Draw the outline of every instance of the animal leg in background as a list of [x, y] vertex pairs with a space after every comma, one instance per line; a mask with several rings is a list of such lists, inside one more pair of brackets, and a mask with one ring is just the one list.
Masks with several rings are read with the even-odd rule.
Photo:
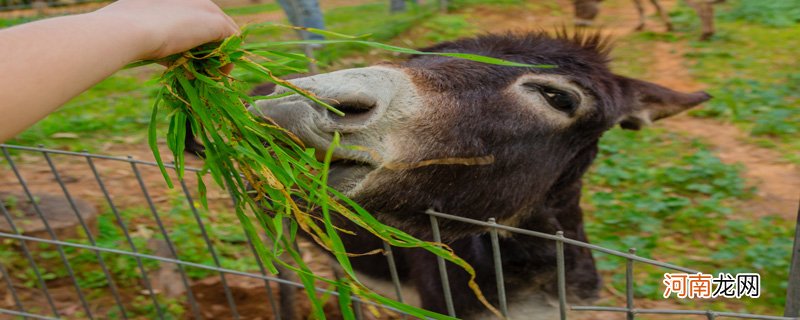
[[635, 30], [640, 31], [644, 29], [646, 17], [645, 14], [645, 10], [641, 1], [642, 0], [633, 0], [634, 3], [636, 7], [637, 11], [639, 15], [639, 22], [636, 27]]
[[673, 27], [670, 19], [667, 13], [663, 8], [659, 2], [659, 0], [650, 0], [654, 7], [656, 8], [657, 12], [666, 26], [667, 31], [673, 31]]
[[573, 2], [575, 13], [575, 20], [574, 24], [577, 26], [591, 26], [595, 18], [599, 13], [599, 3], [603, 0], [573, 0]]
[[704, 41], [710, 39], [710, 37], [714, 35], [715, 31], [714, 24], [714, 17], [713, 6], [714, 4], [724, 2], [719, 0], [686, 0], [687, 4], [693, 8], [697, 13], [701, 21], [701, 25], [702, 31], [700, 39]]
[[[667, 31], [673, 31], [673, 27], [667, 13], [663, 8], [658, 0], [649, 0], [655, 8], [658, 14], [664, 23], [666, 27]], [[644, 6], [641, 0], [633, 0], [639, 15], [639, 22], [635, 30], [640, 31], [644, 29], [646, 18], [646, 14]]]

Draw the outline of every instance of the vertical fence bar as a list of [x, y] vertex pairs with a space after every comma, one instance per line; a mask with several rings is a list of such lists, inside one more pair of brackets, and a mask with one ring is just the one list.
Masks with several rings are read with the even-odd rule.
[[[632, 320], [635, 318], [634, 307], [634, 296], [633, 287], [634, 283], [633, 274], [633, 260], [629, 258], [626, 261], [626, 300], [627, 316], [627, 320]], [[628, 251], [630, 254], [635, 255], [636, 249], [631, 247]]]
[[397, 301], [403, 303], [402, 289], [399, 277], [397, 270], [392, 248], [388, 243], [384, 241], [383, 244], [386, 257], [390, 272], [390, 276], [392, 280], [394, 287], [397, 299]]
[[[399, 275], [397, 270], [396, 263], [391, 245], [384, 241], [383, 243], [385, 254], [387, 258], [387, 262], [389, 267], [390, 275], [392, 280], [396, 295], [397, 301], [404, 303], [402, 292], [402, 286], [400, 282]], [[401, 319], [406, 319], [406, 315], [401, 313]]]
[[[439, 276], [442, 281], [442, 291], [444, 291], [444, 302], [447, 307], [447, 313], [452, 317], [456, 317], [456, 309], [453, 303], [453, 295], [450, 289], [450, 280], [447, 275], [447, 266], [444, 261], [444, 258], [437, 256], [436, 258], [436, 262], [439, 266]], [[431, 229], [433, 232], [433, 242], [442, 242], [442, 236], [439, 232], [439, 223], [434, 216], [430, 216], [431, 218]]]
[[800, 206], [798, 206], [797, 220], [795, 228], [796, 228], [793, 247], [793, 251], [789, 275], [787, 289], [786, 305], [784, 312], [784, 316], [789, 317], [800, 317]]
[[[565, 274], [564, 242], [561, 240], [556, 240], [557, 262], [557, 280], [559, 300], [559, 309], [560, 319], [563, 320], [567, 319], [566, 287]], [[556, 236], [560, 238], [564, 238], [563, 231], [557, 231]]]
[[[281, 312], [278, 306], [275, 302], [275, 296], [271, 287], [268, 279], [264, 279], [265, 287], [268, 296], [268, 300], [273, 311], [273, 315], [275, 320], [282, 320]], [[267, 274], [266, 269], [263, 262], [256, 249], [250, 236], [247, 232], [242, 231], [245, 235], [249, 246], [253, 254], [259, 268], [260, 273], [264, 276], [268, 275]], [[237, 199], [232, 192], [232, 189], [230, 185], [226, 184], [226, 188], [230, 197], [231, 197], [231, 202], [235, 210], [238, 205]], [[198, 179], [202, 179], [202, 177], [198, 175]], [[258, 241], [262, 241], [259, 238]]]
[[[495, 269], [495, 275], [497, 284], [498, 296], [501, 311], [504, 317], [508, 317], [508, 311], [506, 293], [504, 283], [504, 277], [500, 249], [498, 232], [496, 228], [491, 228], [490, 231], [491, 244]], [[495, 218], [489, 218], [488, 222], [493, 225], [497, 224]]]
[[[180, 179], [180, 183], [188, 204], [199, 228], [202, 236], [212, 257], [214, 263], [216, 267], [220, 268], [222, 267], [218, 256], [207, 233], [207, 231], [204, 225], [190, 193], [184, 179]], [[234, 319], [239, 319], [240, 317], [233, 297], [231, 293], [224, 274], [223, 272], [219, 272], [221, 283], [223, 286], [224, 293]]]
[[352, 302], [352, 306], [354, 310], [354, 315], [356, 320], [360, 320], [364, 319], [361, 301], [353, 299]]
[[[26, 259], [31, 267], [33, 272], [50, 308], [55, 317], [61, 317], [55, 305], [47, 286], [35, 261], [27, 245], [27, 241], [19, 240], [20, 246]], [[0, 210], [7, 221], [12, 232], [12, 233], [20, 235], [22, 234], [14, 223], [10, 214], [5, 207], [5, 203], [0, 198]]]
[[[275, 296], [270, 284], [269, 280], [264, 279], [265, 288], [267, 293], [268, 299], [273, 312], [274, 320], [281, 320], [281, 314], [278, 306], [275, 301]], [[257, 252], [250, 236], [246, 234], [247, 241], [250, 248], [253, 253], [259, 269], [261, 275], [265, 276], [267, 275], [265, 267], [260, 257]]]
[[[449, 316], [455, 317], [456, 315], [453, 302], [451, 290], [450, 288], [448, 275], [447, 273], [445, 260], [441, 257], [437, 255], [437, 262], [444, 293], [445, 301]], [[433, 237], [434, 242], [441, 242], [441, 237], [437, 219], [432, 215], [430, 215]]]
[[[128, 159], [135, 176], [146, 201], [164, 239], [170, 252], [174, 259], [179, 259], [177, 252], [159, 215], [145, 184], [136, 164], [131, 156], [128, 156]], [[188, 280], [183, 266], [177, 263], [176, 267], [178, 268], [182, 282], [187, 291], [187, 295], [193, 315], [197, 319], [202, 319], [200, 311]]]
[[25, 313], [26, 311], [19, 298], [17, 294], [12, 281], [2, 262], [0, 262], [0, 276], [2, 276], [6, 283], [9, 291], [19, 311]]
[[[28, 199], [37, 215], [41, 220], [48, 234], [53, 241], [58, 241], [57, 236], [50, 226], [43, 214], [28, 186], [6, 148], [2, 146], [2, 150], [4, 155]], [[82, 306], [86, 312], [89, 319], [93, 319], [94, 318], [76, 277], [73, 269], [67, 258], [65, 253], [61, 245], [56, 244], [55, 247], [75, 288], [77, 294]]]
[[[86, 150], [83, 153], [98, 185], [109, 207], [112, 212], [119, 227], [123, 233], [130, 248], [132, 253], [138, 253], [137, 248], [132, 239], [128, 231], [128, 227], [122, 218], [107, 189], [92, 159]], [[140, 257], [136, 256], [134, 258], [142, 276], [142, 281], [146, 289], [156, 311], [158, 315], [159, 319], [164, 319], [163, 311], [159, 304], [146, 270]]]
[[[85, 234], [91, 246], [97, 246], [94, 236], [83, 218], [73, 198], [69, 192], [53, 162], [52, 159], [47, 151], [41, 151], [57, 183], [61, 189]], [[114, 300], [119, 308], [122, 319], [128, 319], [125, 309], [115, 282], [100, 252], [95, 250], [95, 255], [99, 265], [107, 281]], [[44, 148], [40, 144], [39, 148]]]

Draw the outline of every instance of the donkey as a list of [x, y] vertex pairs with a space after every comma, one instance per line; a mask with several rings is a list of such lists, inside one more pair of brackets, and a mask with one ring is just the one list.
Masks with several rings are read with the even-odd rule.
[[[580, 27], [590, 26], [594, 24], [594, 20], [599, 13], [600, 9], [600, 3], [604, 0], [572, 0], [573, 4], [575, 17], [574, 24]], [[673, 31], [673, 27], [668, 15], [658, 0], [650, 0], [651, 4], [656, 8], [657, 13], [665, 25], [667, 31]], [[633, 0], [633, 1], [638, 13], [639, 21], [635, 30], [640, 31], [644, 29], [646, 19], [644, 6], [641, 0]]]
[[[415, 55], [400, 63], [382, 63], [371, 67], [350, 69], [291, 80], [293, 84], [317, 94], [346, 114], [339, 117], [316, 103], [297, 95], [255, 102], [249, 112], [269, 119], [292, 132], [307, 145], [321, 151], [327, 150], [336, 131], [342, 135], [342, 144], [359, 148], [336, 148], [329, 175], [329, 184], [363, 206], [383, 222], [426, 240], [432, 240], [428, 209], [484, 221], [492, 217], [502, 224], [552, 234], [560, 230], [569, 238], [587, 242], [580, 205], [581, 179], [597, 154], [599, 138], [615, 125], [634, 130], [702, 103], [711, 97], [705, 92], [681, 93], [652, 83], [617, 75], [608, 68], [610, 42], [600, 34], [558, 32], [553, 35], [543, 32], [486, 35], [437, 44], [421, 51], [478, 54], [522, 63], [555, 65], [554, 68], [514, 67], [494, 65], [437, 55]], [[555, 292], [556, 249], [552, 241], [505, 233], [499, 240], [511, 319], [552, 319], [558, 310], [550, 303]], [[419, 249], [394, 249], [394, 253], [400, 279], [405, 286], [404, 301], [441, 313], [447, 312], [435, 256]], [[494, 269], [488, 229], [477, 226], [439, 219], [442, 240], [474, 267], [481, 290], [496, 305], [497, 300]], [[590, 250], [569, 246], [565, 249], [569, 301], [587, 301], [595, 298], [601, 285]], [[467, 273], [451, 263], [446, 268], [458, 318], [485, 319], [487, 313], [467, 285]], [[379, 291], [389, 286], [390, 272], [384, 255], [368, 255], [352, 258], [352, 264], [367, 285]], [[355, 234], [341, 234], [348, 252], [361, 253], [383, 248], [382, 241], [341, 218], [334, 222]], [[287, 92], [286, 88], [276, 88], [275, 95]]]
[[[725, 0], [685, 0], [688, 5], [695, 10], [701, 22], [701, 40], [708, 40], [715, 34], [713, 5], [725, 2]], [[574, 24], [580, 27], [589, 26], [593, 25], [593, 21], [599, 13], [599, 4], [604, 0], [573, 0], [575, 17]], [[667, 31], [673, 31], [674, 28], [668, 14], [658, 0], [650, 0], [660, 18], [663, 22]], [[640, 31], [644, 29], [646, 20], [645, 9], [642, 0], [633, 0], [639, 16], [639, 21], [635, 29], [636, 31]]]

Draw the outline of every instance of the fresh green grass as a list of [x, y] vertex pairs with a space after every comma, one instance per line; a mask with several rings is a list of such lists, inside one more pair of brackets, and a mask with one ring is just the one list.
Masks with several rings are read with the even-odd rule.
[[464, 15], [435, 15], [420, 25], [425, 32], [419, 40], [424, 41], [425, 45], [430, 45], [441, 42], [455, 39], [471, 35], [477, 33], [480, 29], [476, 26], [470, 23]]
[[611, 53], [612, 58], [611, 63], [612, 70], [617, 73], [625, 76], [637, 78], [642, 78], [646, 76], [648, 71], [648, 67], [654, 62], [654, 57], [641, 52], [646, 52], [647, 48], [651, 43], [643, 37], [639, 36], [632, 36], [618, 39], [615, 43], [614, 49]]
[[[588, 177], [585, 201], [588, 205], [586, 230], [589, 238], [594, 244], [623, 250], [627, 247], [636, 248], [639, 255], [697, 269], [707, 273], [728, 272], [759, 272], [762, 276], [762, 298], [728, 301], [722, 308], [754, 312], [770, 312], [782, 308], [785, 297], [785, 289], [791, 252], [793, 228], [792, 222], [774, 218], [753, 219], [752, 212], [741, 210], [740, 203], [754, 192], [746, 187], [739, 173], [740, 168], [723, 163], [700, 142], [663, 130], [650, 129], [639, 132], [612, 130], [601, 140], [600, 154]], [[637, 264], [636, 296], [658, 300], [664, 289], [661, 281], [668, 270]], [[597, 254], [598, 268], [612, 275], [606, 279], [619, 291], [624, 292], [624, 260]]]
[[717, 16], [721, 19], [727, 21], [743, 21], [775, 27], [791, 27], [800, 22], [800, 7], [797, 2], [789, 0], [781, 1], [745, 0], [732, 0], [727, 9], [720, 12]]
[[14, 26], [20, 24], [29, 22], [34, 21], [39, 19], [41, 18], [35, 17], [19, 17], [17, 18], [0, 18], [0, 28], [4, 28]]

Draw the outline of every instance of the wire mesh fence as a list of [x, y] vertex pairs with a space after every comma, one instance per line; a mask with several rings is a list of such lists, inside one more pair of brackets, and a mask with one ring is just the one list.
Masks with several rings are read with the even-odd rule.
[[[264, 239], [249, 239], [239, 228], [232, 213], [233, 203], [224, 190], [208, 190], [209, 209], [203, 209], [195, 203], [196, 177], [189, 175], [173, 190], [167, 189], [155, 163], [136, 159], [20, 146], [0, 145], [5, 166], [0, 172], [0, 289], [0, 317], [42, 319], [148, 318], [167, 319], [180, 315], [188, 318], [277, 319], [303, 316], [303, 312], [287, 314], [285, 301], [295, 293], [304, 295], [301, 284], [289, 278], [268, 274], [251, 244]], [[550, 240], [556, 244], [557, 259], [558, 318], [564, 319], [587, 311], [604, 318], [613, 314], [633, 320], [638, 315], [656, 314], [680, 317], [691, 315], [713, 319], [724, 317], [755, 319], [799, 319], [795, 318], [705, 310], [673, 310], [638, 308], [634, 296], [634, 267], [642, 264], [695, 275], [697, 270], [638, 256], [633, 249], [623, 252], [567, 238], [561, 232], [550, 234], [498, 224], [492, 219], [480, 221], [428, 209], [434, 241], [439, 241], [439, 220], [451, 220], [484, 227], [490, 235], [497, 286], [498, 307], [504, 315], [509, 313], [499, 239], [501, 232]], [[575, 246], [626, 260], [624, 307], [569, 305], [565, 286], [570, 280], [565, 270], [564, 246]], [[391, 246], [386, 245], [384, 249], [396, 299], [403, 301], [404, 284], [400, 281]], [[312, 243], [298, 243], [314, 271], [332, 272], [327, 260], [316, 254]], [[439, 258], [438, 265], [448, 315], [457, 317], [443, 259]], [[331, 312], [336, 312], [338, 291], [323, 286], [316, 289], [321, 296], [331, 297]], [[376, 306], [387, 310], [388, 318], [398, 318], [404, 315], [385, 306]], [[355, 298], [354, 307], [360, 312], [360, 305], [373, 303]], [[294, 300], [292, 308], [302, 309], [302, 304]]]

